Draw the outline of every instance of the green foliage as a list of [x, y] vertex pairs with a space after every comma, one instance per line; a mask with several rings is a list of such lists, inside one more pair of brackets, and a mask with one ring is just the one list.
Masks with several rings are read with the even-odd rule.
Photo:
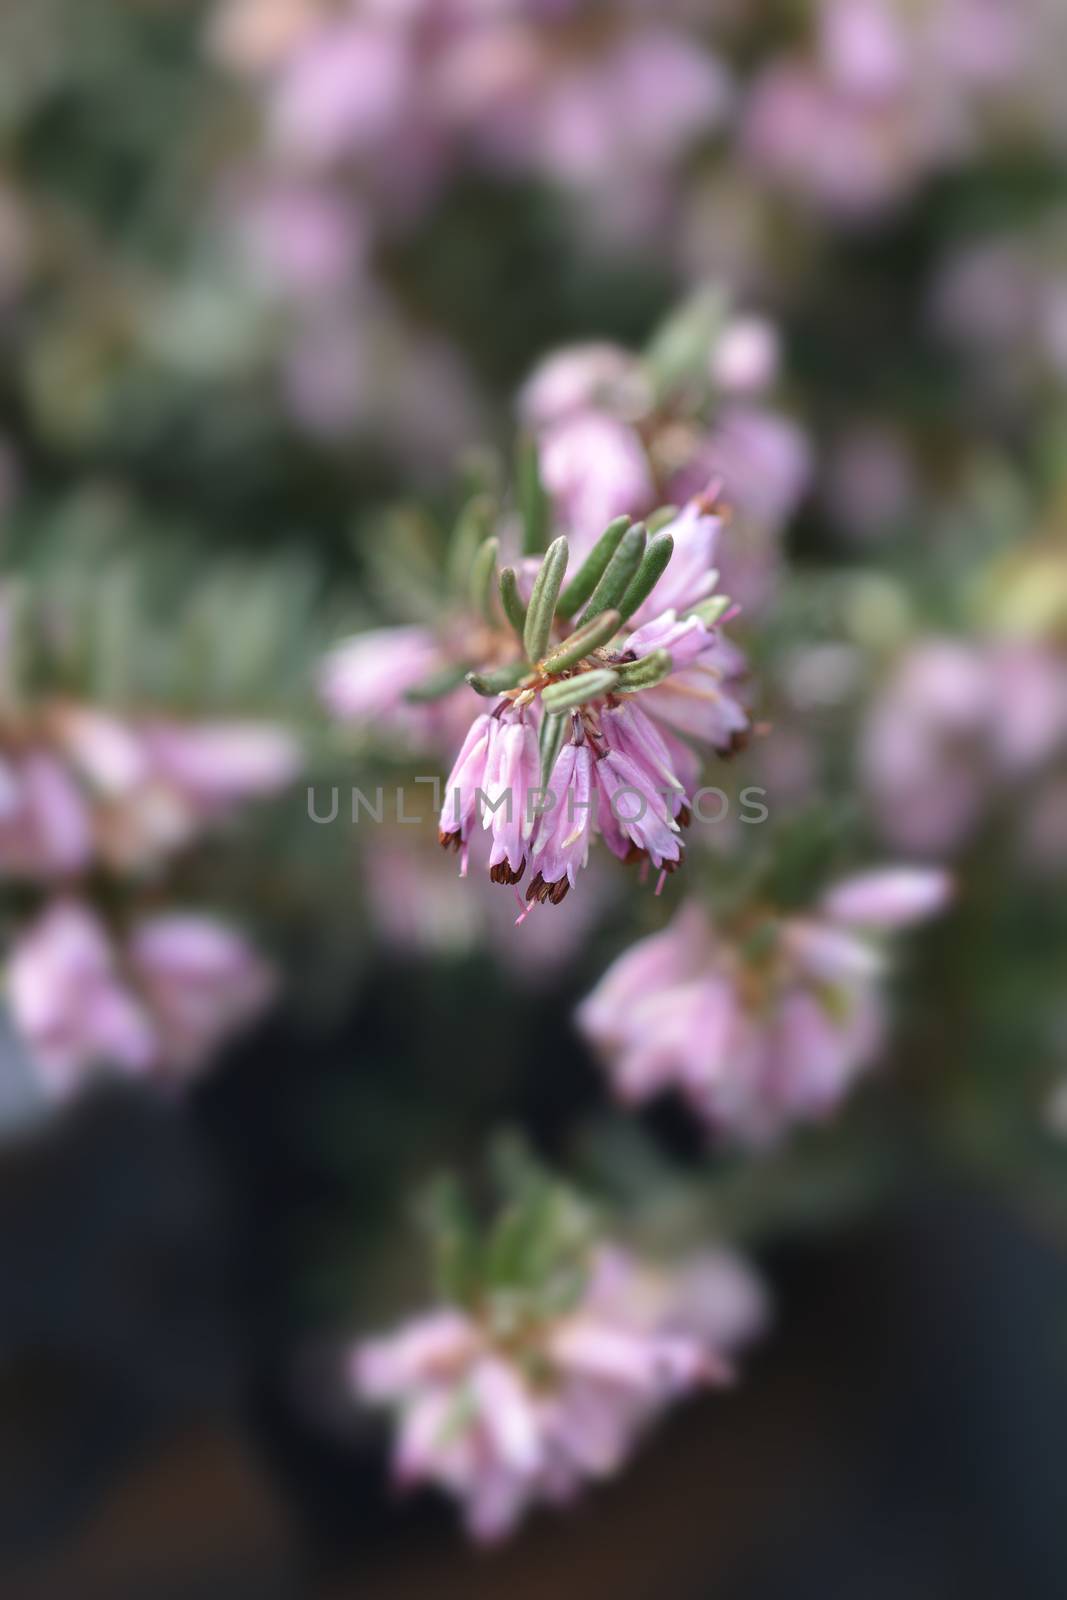
[[647, 546], [636, 574], [624, 592], [619, 605], [620, 618], [624, 621], [630, 618], [647, 600], [670, 562], [674, 548], [673, 536], [668, 535], [652, 538]]
[[585, 656], [608, 643], [618, 631], [621, 619], [618, 611], [608, 610], [577, 629], [543, 659], [542, 665], [545, 673], [558, 673], [577, 665]]
[[631, 518], [623, 515], [610, 523], [598, 540], [570, 584], [564, 590], [559, 599], [557, 614], [564, 618], [569, 618], [589, 599], [607, 569], [631, 523]]
[[569, 560], [569, 545], [566, 537], [560, 536], [552, 544], [546, 553], [534, 582], [524, 624], [524, 641], [527, 657], [534, 662], [540, 661], [548, 647], [558, 599]]
[[637, 576], [645, 555], [647, 532], [643, 523], [637, 523], [625, 528], [579, 620], [583, 625], [608, 609], [621, 609], [624, 597]]
[[613, 690], [620, 681], [619, 672], [609, 668], [598, 668], [549, 685], [542, 693], [542, 702], [548, 712], [557, 713], [576, 708]]
[[434, 1184], [423, 1212], [435, 1259], [437, 1284], [442, 1297], [485, 1318], [497, 1336], [504, 1338], [520, 1333], [525, 1327], [565, 1313], [578, 1301], [586, 1284], [590, 1252], [599, 1233], [595, 1214], [577, 1192], [543, 1167], [519, 1139], [504, 1136], [495, 1142], [490, 1155], [491, 1195], [487, 1208], [480, 1213], [456, 1178], [442, 1178]]

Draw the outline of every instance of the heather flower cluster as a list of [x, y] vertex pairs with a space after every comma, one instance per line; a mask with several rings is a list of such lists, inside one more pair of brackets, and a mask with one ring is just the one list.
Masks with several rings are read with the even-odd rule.
[[740, 143], [745, 155], [759, 173], [845, 219], [867, 218], [898, 204], [931, 174], [972, 161], [989, 129], [1008, 117], [1039, 139], [1057, 138], [1060, 121], [1054, 84], [1047, 70], [1047, 53], [1057, 45], [1055, 11], [1036, 0], [950, 0], [916, 7], [899, 0], [823, 0], [813, 8], [809, 46], [771, 59], [750, 83], [741, 118]]
[[564, 535], [553, 542], [532, 577], [507, 566], [493, 581], [498, 541], [491, 537], [474, 558], [487, 594], [498, 591], [500, 608], [515, 630], [522, 651], [507, 667], [468, 675], [469, 684], [494, 704], [473, 720], [447, 781], [439, 826], [440, 843], [459, 853], [465, 874], [473, 830], [481, 827], [491, 834], [490, 875], [496, 883], [519, 885], [528, 872], [525, 903], [559, 903], [575, 884], [598, 835], [617, 858], [655, 868], [661, 879], [679, 867], [701, 761], [689, 740], [727, 755], [746, 741], [751, 722], [740, 697], [744, 658], [722, 635], [721, 621], [733, 614], [729, 599], [713, 595], [718, 575], [712, 563], [721, 523], [711, 494], [694, 500], [652, 533], [624, 516], [610, 524], [566, 585], [570, 551]]
[[159, 716], [124, 717], [91, 705], [59, 700], [4, 717], [0, 733], [0, 869], [11, 878], [51, 881], [85, 873], [98, 866], [116, 872], [152, 872], [205, 831], [226, 824], [247, 801], [277, 793], [293, 779], [300, 763], [292, 737], [272, 724], [222, 721], [184, 722]]
[[[606, 343], [561, 350], [543, 360], [524, 386], [518, 399], [519, 418], [536, 448], [544, 497], [539, 514], [567, 536], [572, 561], [584, 561], [608, 525], [625, 516], [640, 519], [668, 504], [687, 507], [664, 529], [679, 545], [651, 603], [661, 615], [671, 608], [681, 617], [712, 592], [707, 580], [714, 562], [733, 596], [748, 609], [767, 600], [780, 564], [781, 529], [810, 481], [810, 449], [802, 430], [769, 401], [780, 360], [774, 325], [760, 317], [729, 313], [721, 296], [707, 290], [693, 299], [657, 333], [641, 356]], [[514, 660], [514, 634], [500, 607], [484, 605], [484, 586], [470, 580], [474, 544], [500, 522], [502, 548], [513, 563], [524, 599], [532, 579], [515, 515], [482, 494], [467, 505], [452, 534], [446, 570], [414, 620], [368, 630], [341, 641], [326, 656], [317, 675], [320, 697], [332, 719], [366, 734], [392, 734], [398, 742], [452, 752], [470, 723], [472, 698], [465, 674], [503, 670]], [[723, 537], [723, 515], [703, 521], [691, 509], [717, 481], [729, 506], [729, 537]], [[709, 739], [696, 696], [688, 718], [699, 741], [721, 744], [725, 729]], [[733, 678], [742, 665], [721, 635], [717, 668]], [[673, 723], [686, 733], [682, 699], [690, 687], [676, 679]], [[697, 636], [691, 632], [678, 657], [692, 655]], [[742, 722], [723, 702], [722, 713], [740, 731]], [[637, 621], [654, 622], [652, 605], [646, 605]], [[651, 633], [633, 647], [651, 649]]]
[[951, 897], [949, 877], [934, 868], [893, 867], [862, 874], [833, 886], [806, 914], [748, 905], [734, 926], [716, 927], [703, 905], [689, 901], [665, 930], [632, 946], [617, 960], [577, 1011], [578, 1025], [603, 1062], [613, 1088], [623, 1101], [634, 1105], [670, 1089], [678, 1092], [712, 1132], [753, 1145], [774, 1140], [795, 1122], [827, 1118], [877, 1056], [885, 1034], [885, 960], [879, 939], [938, 913]]
[[273, 996], [276, 981], [270, 969], [237, 932], [211, 916], [170, 911], [136, 917], [126, 929], [113, 933], [92, 906], [70, 896], [52, 899], [15, 940], [6, 971], [7, 996], [15, 1026], [27, 1043], [49, 1096], [63, 1100], [82, 1088], [94, 1072], [104, 1068], [130, 1078], [179, 1083], [201, 1069], [232, 1033], [256, 1017]]
[[264, 722], [184, 722], [158, 715], [129, 717], [70, 699], [10, 706], [0, 720], [0, 874], [19, 891], [19, 916], [7, 959], [6, 992], [15, 1026], [24, 1038], [49, 1094], [66, 1098], [102, 1067], [132, 1076], [181, 1079], [202, 1067], [225, 1038], [263, 1009], [275, 987], [271, 971], [237, 931], [212, 916], [157, 906], [169, 862], [202, 834], [229, 824], [244, 804], [284, 789], [299, 768], [297, 746], [281, 728]]
[[222, 0], [208, 34], [211, 53], [252, 87], [262, 119], [261, 145], [228, 176], [221, 201], [254, 285], [282, 298], [290, 312], [282, 385], [291, 412], [310, 432], [332, 436], [354, 427], [373, 432], [422, 472], [431, 457], [441, 466], [481, 431], [479, 400], [462, 361], [446, 337], [413, 326], [379, 262], [382, 251], [424, 219], [455, 177], [474, 169], [500, 179], [542, 178], [581, 198], [584, 218], [595, 212], [606, 236], [635, 238], [667, 213], [686, 151], [723, 123], [731, 100], [728, 74], [704, 40], [663, 13], [591, 0], [546, 4], [509, 0], [487, 6], [471, 0], [354, 0], [338, 6], [280, 0]]
[[[1062, 814], [1064, 761], [1067, 756], [1067, 663], [1060, 649], [1039, 640], [967, 640], [930, 636], [906, 651], [869, 709], [861, 747], [861, 776], [882, 833], [900, 848], [933, 857], [955, 853], [971, 838], [999, 800], [1011, 795], [1024, 828], [1029, 826], [1036, 855], [1047, 854], [1050, 861], [1062, 855], [1064, 830], [1054, 825], [1056, 813]], [[1048, 831], [1050, 848], [1042, 853], [1042, 836]]]
[[397, 1413], [392, 1472], [400, 1488], [432, 1483], [460, 1501], [469, 1534], [486, 1543], [506, 1537], [533, 1505], [570, 1503], [589, 1484], [611, 1477], [623, 1466], [646, 1430], [687, 1393], [730, 1382], [733, 1356], [761, 1329], [767, 1315], [762, 1287], [740, 1258], [710, 1249], [673, 1267], [651, 1267], [631, 1251], [598, 1239], [577, 1197], [539, 1171], [527, 1174], [485, 1241], [455, 1238], [455, 1218], [440, 1250], [451, 1263], [452, 1287], [460, 1292], [386, 1336], [361, 1341], [351, 1357], [351, 1379], [359, 1398]]
[[311, 183], [333, 175], [358, 175], [360, 207], [378, 225], [408, 218], [430, 204], [447, 176], [463, 163], [507, 173], [539, 172], [577, 189], [612, 188], [633, 208], [634, 192], [658, 194], [685, 148], [721, 122], [728, 104], [728, 76], [704, 43], [669, 20], [627, 5], [603, 6], [588, 0], [504, 0], [489, 6], [469, 0], [407, 0], [325, 6], [288, 0], [227, 0], [217, 8], [211, 35], [214, 51], [229, 67], [262, 86], [269, 146], [278, 168]]

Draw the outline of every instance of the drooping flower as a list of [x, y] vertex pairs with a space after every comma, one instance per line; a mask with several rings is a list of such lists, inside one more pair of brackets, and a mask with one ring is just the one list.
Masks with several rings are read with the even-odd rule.
[[687, 904], [666, 930], [636, 944], [619, 958], [577, 1011], [578, 1026], [600, 1056], [617, 1091], [624, 1100], [638, 1103], [669, 1089], [677, 1089], [714, 1131], [753, 1144], [777, 1137], [794, 1121], [825, 1117], [837, 1107], [854, 1081], [875, 1060], [885, 1032], [883, 998], [884, 958], [873, 936], [901, 929], [943, 910], [952, 890], [945, 874], [932, 869], [900, 867], [859, 875], [833, 887], [810, 914], [750, 913], [743, 926], [718, 930], [698, 903]]
[[531, 717], [521, 711], [504, 713], [495, 722], [487, 766], [483, 826], [491, 832], [490, 876], [496, 881], [511, 883], [520, 880], [525, 868], [527, 849], [533, 832], [534, 818], [531, 797], [539, 782], [540, 761], [537, 737]]
[[[681, 860], [683, 847], [678, 836], [679, 826], [673, 817], [667, 797], [656, 786], [654, 777], [643, 764], [624, 752], [610, 748], [596, 762], [596, 776], [602, 802], [600, 828], [606, 844], [613, 854], [624, 860], [648, 860], [658, 869], [672, 871]], [[681, 786], [674, 782], [672, 791]]]
[[539, 879], [533, 879], [534, 898], [559, 900], [576, 881], [577, 873], [587, 865], [593, 829], [593, 789], [594, 761], [588, 745], [584, 740], [580, 743], [569, 743], [560, 753], [551, 776], [548, 795], [550, 809], [541, 824], [536, 840]]
[[463, 874], [467, 868], [467, 845], [472, 831], [479, 821], [479, 791], [484, 792], [492, 746], [497, 733], [497, 723], [490, 715], [482, 713], [471, 725], [446, 784], [444, 802], [439, 823], [439, 840], [443, 847], [463, 851]]
[[352, 1362], [353, 1383], [363, 1400], [395, 1409], [400, 1420], [392, 1458], [397, 1481], [404, 1486], [433, 1483], [460, 1500], [470, 1535], [486, 1543], [508, 1536], [532, 1505], [568, 1502], [588, 1484], [616, 1474], [646, 1430], [674, 1401], [704, 1385], [729, 1381], [729, 1357], [758, 1332], [767, 1314], [762, 1291], [750, 1271], [730, 1253], [710, 1251], [671, 1270], [652, 1269], [619, 1247], [599, 1246], [588, 1264], [584, 1287], [573, 1304], [551, 1316], [510, 1327], [494, 1324], [493, 1315], [446, 1305], [356, 1349]]

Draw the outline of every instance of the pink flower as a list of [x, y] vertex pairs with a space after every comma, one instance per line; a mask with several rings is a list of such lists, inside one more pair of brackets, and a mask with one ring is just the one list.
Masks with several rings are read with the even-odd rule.
[[601, 717], [601, 729], [604, 741], [609, 749], [627, 757], [644, 772], [659, 782], [659, 791], [673, 817], [677, 818], [686, 807], [689, 800], [684, 785], [677, 773], [675, 759], [656, 724], [640, 705], [630, 701], [604, 710]]
[[726, 325], [715, 344], [709, 358], [709, 374], [717, 388], [727, 394], [745, 396], [757, 394], [769, 388], [777, 376], [780, 356], [780, 346], [777, 330], [766, 318], [752, 315], [735, 317]]
[[617, 1093], [628, 1102], [642, 1101], [671, 1088], [678, 1090], [711, 1128], [752, 1144], [779, 1137], [792, 1121], [824, 1117], [836, 1108], [855, 1079], [875, 1058], [883, 1036], [882, 956], [869, 934], [898, 929], [935, 913], [946, 905], [951, 889], [944, 873], [898, 867], [850, 879], [831, 890], [813, 915], [773, 916], [729, 934], [716, 931], [702, 908], [690, 902], [666, 930], [633, 946], [612, 966], [577, 1011], [578, 1026], [604, 1061]]
[[805, 61], [784, 59], [771, 65], [755, 80], [746, 106], [742, 135], [745, 151], [756, 167], [808, 198], [849, 219], [878, 213], [899, 201], [924, 171], [928, 158], [928, 142], [911, 100], [870, 102], [841, 95]]
[[185, 913], [167, 913], [140, 920], [134, 927], [124, 951], [130, 975], [151, 1015], [156, 1034], [157, 1062], [184, 1077], [203, 1065], [226, 1039], [259, 1015], [275, 994], [273, 973], [235, 931], [209, 916]]
[[114, 949], [104, 928], [91, 911], [74, 900], [55, 901], [16, 941], [7, 966], [7, 992], [15, 1027], [23, 1034], [38, 1064], [46, 1087], [55, 1096], [64, 1098], [80, 1086], [88, 1072], [103, 1060], [120, 1072], [137, 1076], [149, 1071], [156, 1054], [155, 1034], [146, 1009], [124, 984]]
[[614, 412], [619, 406], [645, 409], [651, 400], [635, 357], [620, 346], [602, 342], [568, 346], [546, 357], [535, 369], [525, 384], [519, 396], [519, 412], [526, 426], [541, 430], [565, 418], [590, 412]]
[[569, 1501], [588, 1483], [619, 1471], [647, 1428], [676, 1400], [704, 1384], [726, 1382], [730, 1372], [723, 1358], [753, 1336], [766, 1316], [762, 1292], [743, 1264], [724, 1253], [710, 1253], [668, 1273], [646, 1268], [618, 1248], [602, 1247], [594, 1255], [584, 1292], [573, 1310], [532, 1326], [520, 1342], [494, 1332], [491, 1321], [446, 1306], [406, 1324], [391, 1336], [363, 1342], [352, 1355], [352, 1377], [357, 1393], [366, 1401], [395, 1408], [399, 1418], [393, 1461], [400, 1484], [433, 1483], [460, 1500], [470, 1535], [486, 1543], [508, 1536], [531, 1505]]
[[656, 623], [647, 625], [627, 641], [627, 648], [642, 653], [652, 648], [667, 648], [676, 668], [663, 682], [642, 694], [642, 707], [652, 718], [678, 733], [725, 753], [739, 749], [747, 737], [751, 721], [738, 692], [748, 669], [743, 654], [715, 629], [709, 630], [696, 617], [679, 624], [670, 611]]
[[202, 1066], [229, 1036], [263, 1009], [274, 989], [268, 970], [233, 931], [207, 917], [171, 914], [148, 918], [134, 925], [127, 942], [114, 941], [98, 916], [80, 901], [60, 900], [54, 902], [17, 938], [7, 969], [7, 992], [15, 1025], [26, 1039], [48, 1090], [59, 1098], [71, 1095], [97, 1070], [107, 1068], [125, 1075], [183, 1079]]
[[700, 134], [715, 126], [723, 118], [729, 94], [725, 72], [713, 57], [667, 29], [650, 27], [623, 34], [587, 62], [578, 59], [570, 70], [556, 71], [546, 82], [547, 93], [538, 134], [538, 163], [563, 182], [582, 186], [610, 181], [620, 169], [639, 173], [643, 168], [661, 171]]
[[672, 493], [697, 493], [710, 476], [721, 480], [724, 498], [753, 521], [778, 527], [794, 511], [810, 480], [812, 469], [811, 449], [804, 434], [794, 422], [764, 407], [736, 402], [723, 409], [706, 443], [692, 465], [672, 487]]
[[558, 518], [573, 536], [576, 554], [584, 555], [612, 519], [621, 514], [638, 515], [652, 506], [656, 493], [640, 437], [633, 428], [601, 412], [584, 411], [552, 425], [543, 435], [540, 444], [542, 478], [554, 501]]
[[506, 712], [494, 722], [485, 777], [485, 800], [483, 806], [483, 827], [491, 831], [493, 842], [490, 857], [490, 874], [494, 881], [515, 882], [522, 876], [535, 819], [531, 796], [540, 784], [540, 760], [537, 733], [531, 720], [521, 710], [518, 714]]
[[647, 858], [656, 868], [671, 871], [681, 860], [683, 849], [673, 811], [657, 783], [657, 776], [645, 762], [618, 749], [610, 749], [597, 760], [595, 769], [600, 795], [600, 829], [608, 848], [621, 859]]
[[594, 831], [593, 758], [587, 744], [568, 743], [558, 756], [549, 786], [549, 809], [541, 824], [536, 840], [536, 857], [543, 896], [539, 886], [535, 891], [535, 898], [563, 897], [559, 885], [575, 886], [577, 872], [587, 865], [591, 839]]
[[24, 879], [54, 879], [81, 872], [89, 864], [94, 850], [91, 814], [88, 798], [62, 761], [45, 748], [31, 749], [24, 755], [15, 755], [0, 764], [0, 873]]
[[901, 661], [869, 714], [861, 752], [862, 775], [884, 833], [900, 846], [924, 855], [958, 848], [978, 824], [989, 801], [1023, 778], [1037, 777], [1067, 745], [1067, 672], [1057, 652], [1038, 645], [979, 644], [932, 638], [917, 645]]
[[141, 724], [138, 731], [154, 774], [209, 817], [226, 813], [239, 803], [276, 794], [288, 786], [300, 768], [300, 756], [295, 740], [283, 730], [269, 723], [229, 721], [186, 723], [159, 720]]
[[441, 642], [427, 627], [407, 626], [378, 629], [359, 634], [332, 648], [320, 667], [318, 682], [320, 696], [329, 713], [341, 721], [369, 725], [383, 720], [403, 726], [413, 721], [417, 710], [405, 701], [405, 694], [433, 676], [442, 666]]
[[379, 152], [401, 124], [408, 106], [415, 101], [414, 62], [401, 30], [353, 18], [322, 27], [287, 64], [275, 90], [272, 118], [274, 136], [281, 151], [310, 163], [327, 163], [347, 152]]
[[828, 77], [840, 92], [865, 99], [878, 100], [894, 97], [908, 89], [909, 53], [892, 5], [882, 0], [824, 0], [819, 15], [820, 55]]
[[870, 711], [861, 749], [863, 776], [884, 832], [902, 847], [924, 853], [939, 853], [956, 845], [973, 827], [981, 810], [984, 782], [980, 763], [982, 739], [989, 713], [989, 678], [979, 651], [966, 644], [933, 640], [918, 647], [903, 660]]
[[449, 838], [458, 833], [461, 843], [466, 841], [474, 824], [478, 789], [484, 786], [492, 739], [496, 730], [494, 719], [484, 713], [476, 717], [467, 733], [445, 787], [445, 799], [440, 820], [441, 834]]
[[325, 189], [309, 183], [282, 182], [237, 198], [238, 220], [250, 267], [270, 290], [311, 300], [329, 293], [346, 283], [363, 261], [366, 248], [366, 228], [352, 208]]
[[161, 719], [128, 723], [88, 707], [65, 705], [54, 712], [51, 725], [62, 752], [84, 784], [92, 804], [94, 851], [113, 868], [138, 871], [191, 842], [203, 828], [230, 820], [243, 802], [276, 794], [294, 778], [300, 759], [295, 739], [274, 724], [253, 722], [182, 723]]
[[942, 871], [921, 867], [898, 866], [858, 875], [848, 879], [829, 891], [822, 899], [823, 913], [836, 922], [887, 929], [903, 928], [944, 910], [952, 896], [952, 880]]

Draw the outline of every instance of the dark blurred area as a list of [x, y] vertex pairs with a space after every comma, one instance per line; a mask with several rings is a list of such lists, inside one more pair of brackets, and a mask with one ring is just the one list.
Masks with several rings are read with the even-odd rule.
[[[776, 1246], [764, 1258], [778, 1297], [779, 1334], [757, 1352], [737, 1392], [700, 1401], [662, 1426], [629, 1473], [560, 1517], [541, 1513], [505, 1551], [462, 1552], [448, 1508], [425, 1495], [399, 1500], [382, 1481], [378, 1430], [322, 1427], [291, 1354], [316, 1299], [307, 1259], [379, 1190], [370, 1163], [331, 1164], [308, 1130], [307, 1106], [342, 1104], [349, 1061], [416, 1028], [390, 1026], [426, 981], [406, 970], [381, 972], [369, 998], [329, 1042], [284, 1025], [254, 1039], [194, 1101], [178, 1109], [104, 1090], [33, 1142], [6, 1153], [2, 1189], [4, 1372], [3, 1588], [12, 1595], [491, 1595], [734, 1596], [762, 1600], [782, 1596], [1057, 1596], [1064, 1555], [1063, 1487], [1053, 1463], [1067, 1380], [1063, 1252], [972, 1182], [947, 1183], [918, 1164], [906, 1199], [881, 1221], [850, 1224], [833, 1237]], [[407, 1105], [425, 1059], [399, 1054], [391, 1096]], [[535, 1030], [518, 1073], [530, 1085], [548, 1039]], [[583, 1073], [572, 1044], [554, 1039], [574, 1077]], [[355, 1302], [356, 1324], [375, 1312]]]

